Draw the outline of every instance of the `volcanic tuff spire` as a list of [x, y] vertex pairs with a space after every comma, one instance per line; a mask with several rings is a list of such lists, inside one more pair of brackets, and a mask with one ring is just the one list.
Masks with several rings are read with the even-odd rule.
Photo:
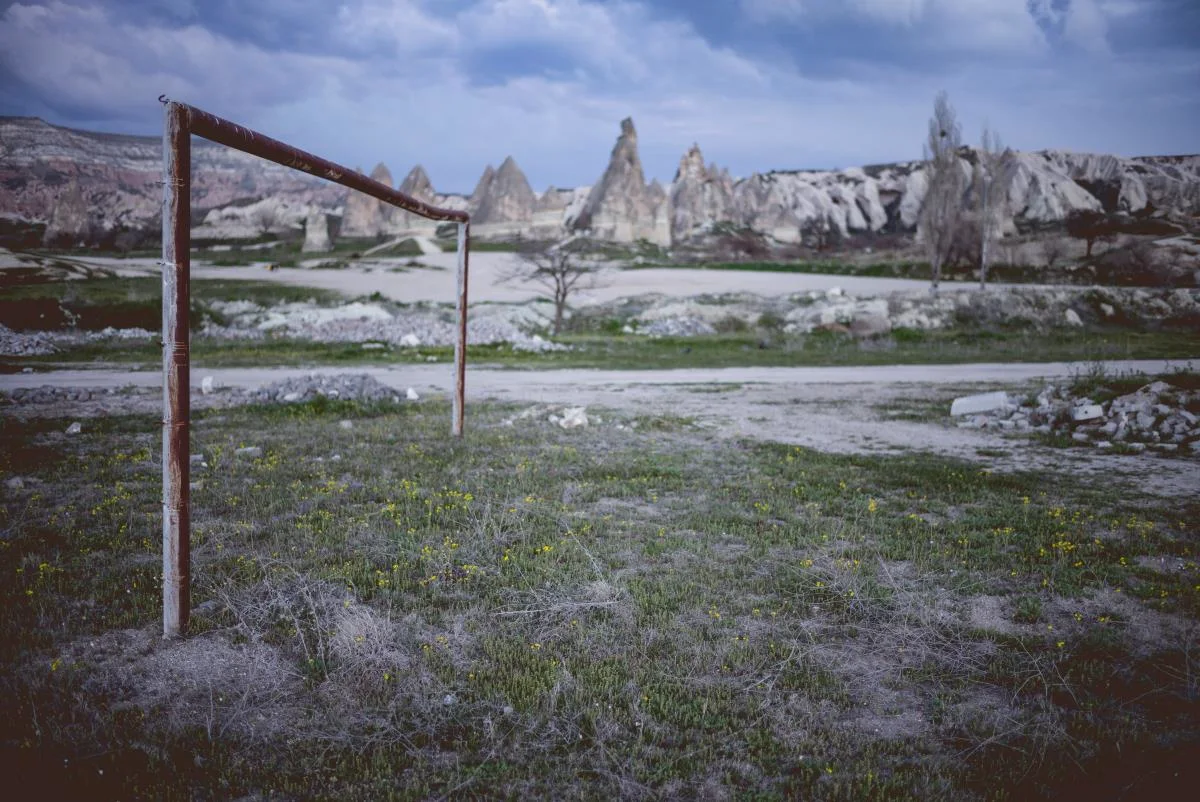
[[735, 215], [733, 204], [733, 182], [726, 171], [719, 171], [715, 164], [705, 167], [704, 158], [698, 145], [694, 144], [681, 159], [675, 179], [671, 186], [671, 215], [670, 226], [673, 239], [686, 238], [706, 224], [731, 220]]
[[87, 232], [89, 225], [89, 206], [78, 183], [71, 185], [58, 198], [45, 231], [43, 241], [45, 245], [57, 245], [68, 244], [73, 247]]
[[432, 201], [435, 195], [431, 180], [422, 166], [418, 164], [412, 168], [398, 188], [402, 192], [425, 202]]
[[[492, 225], [493, 235], [556, 238], [579, 228], [591, 228], [596, 236], [627, 241], [642, 237], [664, 240], [658, 221], [665, 212], [675, 240], [706, 232], [710, 224], [728, 221], [783, 240], [796, 241], [811, 220], [826, 220], [847, 233], [884, 230], [911, 232], [926, 188], [921, 161], [833, 171], [771, 171], [733, 181], [726, 170], [706, 165], [697, 146], [685, 154], [665, 204], [644, 182], [632, 122], [626, 121], [603, 179], [593, 188], [550, 189], [535, 199], [531, 220]], [[115, 227], [158, 228], [161, 209], [161, 137], [119, 136], [63, 129], [34, 118], [0, 118], [0, 216], [16, 226], [0, 225], [0, 245], [43, 233], [66, 240], [95, 235]], [[298, 227], [312, 206], [334, 214], [345, 204], [341, 231], [348, 237], [429, 233], [437, 224], [413, 220], [366, 196], [216, 144], [199, 141], [193, 147], [194, 211], [205, 217], [196, 237], [232, 239], [256, 235], [247, 210], [265, 202], [283, 215], [273, 228]], [[1044, 151], [1016, 153], [1007, 206], [1018, 224], [1053, 224], [1076, 209], [1137, 212], [1153, 209], [1166, 214], [1195, 214], [1200, 207], [1200, 156], [1126, 158], [1106, 155]], [[497, 170], [486, 171], [472, 201], [460, 195], [434, 195], [425, 171], [415, 169], [402, 188], [440, 207], [478, 211], [487, 185], [496, 180]], [[501, 218], [518, 216], [512, 209], [499, 213], [499, 197], [494, 190], [489, 205]], [[393, 176], [380, 164], [371, 176], [390, 186]]]
[[469, 199], [469, 206], [473, 216], [484, 195], [488, 190], [495, 177], [495, 170], [493, 166], [489, 164], [485, 169]]
[[[416, 165], [410, 171], [398, 187], [399, 191], [425, 203], [435, 203], [436, 195], [431, 180], [421, 165]], [[393, 206], [390, 229], [394, 233], [423, 232], [436, 230], [436, 222]]]
[[305, 221], [305, 235], [301, 250], [305, 253], [312, 252], [327, 252], [333, 249], [330, 236], [328, 216], [321, 210], [314, 208], [308, 214]]
[[627, 118], [621, 122], [621, 134], [612, 152], [609, 164], [601, 180], [591, 191], [583, 210], [576, 219], [573, 227], [577, 230], [590, 230], [594, 237], [622, 242], [632, 242], [639, 239], [646, 239], [667, 246], [670, 241], [662, 242], [660, 232], [656, 232], [655, 215], [659, 206], [668, 201], [656, 198], [648, 191], [637, 149], [637, 135], [632, 119]]
[[[372, 237], [386, 232], [390, 215], [390, 207], [377, 199], [356, 191], [350, 191], [346, 198], [342, 228], [343, 234], [347, 236]], [[371, 172], [369, 178], [389, 187], [393, 187], [393, 178], [386, 165], [380, 161]]]
[[503, 163], [481, 196], [476, 212], [477, 222], [483, 224], [528, 222], [532, 220], [537, 199], [526, 178], [510, 155]]

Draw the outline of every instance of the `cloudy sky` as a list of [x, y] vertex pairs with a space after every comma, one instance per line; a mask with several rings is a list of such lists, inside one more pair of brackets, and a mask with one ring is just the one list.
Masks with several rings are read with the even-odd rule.
[[1138, 154], [1200, 152], [1200, 0], [20, 0], [0, 0], [0, 114], [35, 115], [61, 125], [128, 133], [156, 133], [162, 129], [158, 94], [167, 94], [352, 166], [387, 162], [397, 180], [419, 161], [441, 191], [470, 191], [483, 167], [513, 154], [536, 189], [592, 183], [602, 172], [623, 116], [634, 117], [648, 176], [670, 181], [682, 152], [695, 140], [708, 158], [741, 175], [773, 169], [833, 167], [919, 158], [924, 129], [937, 90], [947, 90], [971, 142], [987, 120], [1011, 146]]

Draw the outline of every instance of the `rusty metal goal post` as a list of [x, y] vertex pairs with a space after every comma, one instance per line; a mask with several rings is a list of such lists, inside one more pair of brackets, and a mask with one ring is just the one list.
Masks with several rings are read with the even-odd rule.
[[452, 408], [452, 435], [461, 437], [464, 429], [467, 299], [470, 238], [468, 213], [435, 207], [349, 169], [186, 104], [159, 98], [165, 105], [164, 141], [162, 286], [163, 296], [163, 631], [166, 638], [186, 632], [190, 611], [190, 435], [190, 360], [189, 356], [191, 135], [195, 135], [350, 188], [427, 219], [457, 223], [457, 294], [458, 334], [455, 346], [455, 386]]

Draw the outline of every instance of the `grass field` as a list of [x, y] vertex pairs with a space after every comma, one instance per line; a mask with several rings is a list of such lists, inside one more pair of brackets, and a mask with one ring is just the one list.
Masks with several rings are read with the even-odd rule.
[[[571, 350], [536, 353], [515, 350], [507, 345], [472, 345], [468, 353], [470, 364], [534, 369], [545, 368], [650, 369], [755, 366], [824, 366], [993, 362], [1090, 361], [1116, 359], [1190, 359], [1200, 354], [1200, 335], [1188, 332], [1150, 332], [1073, 330], [1057, 332], [1052, 338], [1035, 331], [990, 332], [967, 329], [925, 332], [903, 330], [884, 337], [861, 340], [826, 332], [795, 336], [748, 332], [692, 337], [648, 337], [633, 335], [566, 335], [555, 340], [570, 346]], [[304, 340], [222, 341], [196, 337], [192, 342], [192, 362], [205, 367], [224, 367], [420, 363], [432, 357], [444, 362], [453, 359], [452, 347], [364, 349], [359, 343], [320, 343]], [[84, 364], [148, 364], [161, 361], [161, 349], [152, 342], [108, 341], [79, 346], [44, 357], [0, 357], [0, 371], [39, 370], [57, 366], [74, 367]]]
[[[196, 613], [189, 639], [160, 641], [160, 431], [154, 416], [86, 420], [81, 436], [61, 435], [69, 420], [0, 421], [0, 478], [22, 477], [23, 488], [0, 484], [0, 705], [0, 748], [9, 784], [35, 781], [41, 793], [124, 799], [301, 798], [672, 798], [1002, 800], [1085, 798], [1162, 798], [1197, 779], [1200, 727], [1197, 616], [1200, 611], [1197, 499], [1151, 500], [1094, 479], [1007, 473], [928, 456], [840, 457], [765, 442], [714, 442], [682, 418], [605, 418], [587, 429], [566, 431], [506, 406], [475, 406], [467, 440], [450, 439], [443, 404], [369, 405], [322, 403], [250, 407], [198, 415], [193, 435], [194, 590]], [[263, 448], [256, 459], [235, 454], [243, 444]]]
[[[101, 330], [107, 327], [162, 330], [162, 281], [157, 278], [106, 278], [97, 280], [25, 284], [4, 288], [0, 304], [0, 322], [15, 330], [58, 330], [72, 326], [84, 330]], [[211, 302], [245, 300], [265, 305], [312, 300], [331, 303], [343, 299], [340, 294], [332, 291], [267, 282], [238, 280], [203, 279], [190, 281], [192, 326], [197, 328], [206, 316], [214, 317], [208, 306]]]

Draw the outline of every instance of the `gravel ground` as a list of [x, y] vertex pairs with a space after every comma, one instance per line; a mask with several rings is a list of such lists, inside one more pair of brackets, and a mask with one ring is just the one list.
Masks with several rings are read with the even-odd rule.
[[[991, 431], [956, 428], [947, 411], [945, 421], [924, 422], [888, 419], [879, 409], [949, 393], [964, 394], [989, 389], [1012, 389], [1021, 383], [1069, 378], [1087, 366], [1069, 363], [1048, 363], [846, 368], [774, 368], [650, 371], [527, 371], [471, 370], [468, 376], [468, 401], [497, 400], [509, 402], [605, 408], [626, 416], [665, 416], [690, 418], [699, 432], [716, 438], [743, 437], [791, 443], [832, 453], [883, 454], [924, 451], [971, 460], [993, 470], [1030, 470], [1074, 473], [1157, 496], [1194, 496], [1200, 494], [1200, 460], [1147, 454], [1108, 454], [1089, 449], [1051, 448]], [[6, 406], [4, 415], [99, 415], [123, 412], [154, 412], [161, 408], [160, 373], [101, 370], [0, 376], [0, 391], [52, 386], [66, 393]], [[300, 369], [227, 369], [207, 371], [198, 367], [193, 372], [193, 400], [196, 407], [232, 405], [254, 400], [256, 389], [305, 378], [311, 372]], [[320, 371], [322, 376], [368, 376], [399, 395], [412, 386], [423, 397], [448, 397], [454, 376], [448, 365]], [[1171, 364], [1151, 360], [1107, 363], [1109, 373], [1166, 372]], [[85, 387], [102, 390], [87, 399], [70, 400], [69, 394]], [[200, 392], [203, 376], [211, 376], [217, 391], [206, 396]]]

